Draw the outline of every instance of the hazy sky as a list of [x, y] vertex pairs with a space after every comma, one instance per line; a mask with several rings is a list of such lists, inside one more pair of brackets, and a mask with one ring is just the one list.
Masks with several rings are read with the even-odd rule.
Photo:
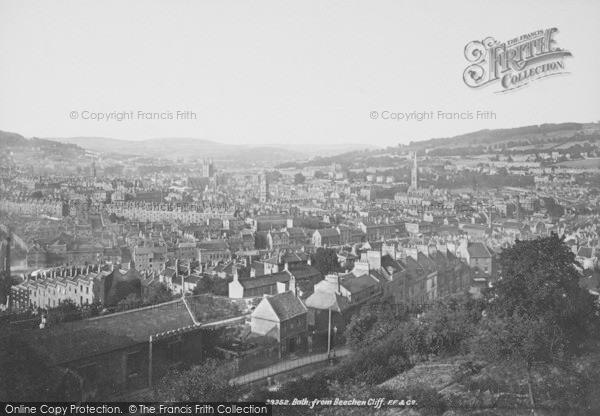
[[[600, 117], [600, 2], [595, 0], [483, 1], [197, 1], [48, 1], [0, 0], [0, 129], [38, 137], [98, 136], [132, 140], [160, 137], [193, 137], [230, 143], [316, 142], [366, 142], [383, 146], [435, 137], [444, 137], [481, 129], [570, 121], [597, 121]], [[557, 44], [574, 55], [564, 61], [569, 75], [550, 77], [510, 93], [498, 94], [499, 85], [474, 90], [465, 85], [461, 76], [468, 63], [463, 55], [466, 43], [490, 36], [502, 41], [548, 27], [558, 27]], [[487, 110], [496, 112], [497, 120], [454, 120], [396, 121], [371, 118], [369, 113], [427, 111], [457, 112]], [[83, 114], [121, 112], [171, 112], [175, 116], [177, 110], [196, 112], [197, 120], [82, 120]], [[77, 111], [77, 119], [71, 119], [71, 111]]]

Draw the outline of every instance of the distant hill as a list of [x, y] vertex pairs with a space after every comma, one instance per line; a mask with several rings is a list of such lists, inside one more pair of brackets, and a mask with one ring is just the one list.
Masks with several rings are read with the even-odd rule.
[[431, 157], [458, 156], [469, 156], [482, 154], [493, 149], [497, 150], [501, 148], [519, 149], [524, 151], [534, 149], [532, 153], [546, 151], [553, 149], [567, 149], [578, 144], [582, 146], [588, 144], [600, 148], [600, 127], [598, 123], [562, 123], [560, 124], [545, 124], [506, 129], [482, 130], [447, 138], [437, 138], [415, 142], [390, 149], [370, 149], [366, 151], [345, 149], [347, 152], [326, 157], [316, 157], [308, 161], [294, 161], [277, 164], [276, 168], [297, 168], [330, 166], [335, 163], [351, 169], [370, 167], [386, 167], [397, 166], [400, 162], [399, 157], [408, 150], [414, 150], [424, 154], [426, 150]]
[[186, 158], [193, 156], [200, 158], [209, 158], [219, 161], [234, 160], [241, 159], [247, 162], [254, 161], [263, 161], [270, 158], [280, 161], [290, 161], [304, 159], [316, 156], [325, 156], [339, 154], [351, 150], [369, 148], [375, 148], [375, 146], [364, 144], [318, 144], [307, 146], [302, 143], [287, 143], [260, 145], [231, 145], [198, 138], [160, 138], [141, 140], [121, 140], [97, 137], [74, 137], [70, 138], [51, 138], [58, 142], [73, 144], [92, 150], [153, 157], [161, 157], [173, 159]]
[[447, 138], [437, 138], [416, 142], [411, 142], [410, 147], [414, 149], [437, 148], [459, 147], [508, 144], [513, 147], [536, 145], [551, 144], [550, 147], [571, 141], [576, 135], [580, 135], [584, 136], [594, 132], [598, 133], [600, 126], [596, 123], [562, 123], [558, 124], [547, 124], [527, 126], [515, 128], [489, 130], [487, 129], [469, 133]]
[[56, 141], [46, 139], [34, 138], [28, 139], [19, 134], [10, 132], [0, 131], [0, 149], [12, 147], [25, 147], [23, 148], [32, 147], [50, 149], [61, 149], [78, 150], [82, 151], [84, 150], [75, 144], [67, 143], [63, 143]]

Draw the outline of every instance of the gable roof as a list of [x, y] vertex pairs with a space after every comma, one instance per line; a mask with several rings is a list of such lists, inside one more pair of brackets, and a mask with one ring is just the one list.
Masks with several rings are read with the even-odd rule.
[[484, 258], [493, 257], [488, 249], [483, 243], [479, 242], [475, 242], [473, 243], [469, 243], [467, 249], [470, 256], [471, 257], [480, 258]]
[[264, 298], [252, 314], [253, 317], [269, 319], [274, 317], [268, 312], [273, 312], [275, 318], [279, 321], [285, 321], [305, 313], [307, 312], [306, 306], [290, 290], [285, 292]]

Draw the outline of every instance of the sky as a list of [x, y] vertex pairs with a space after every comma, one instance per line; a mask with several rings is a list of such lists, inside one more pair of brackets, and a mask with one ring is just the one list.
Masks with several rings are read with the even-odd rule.
[[[598, 121], [600, 117], [600, 2], [594, 0], [476, 1], [333, 1], [231, 0], [59, 1], [0, 0], [0, 130], [15, 132], [28, 137], [104, 137], [131, 140], [165, 137], [191, 137], [233, 144], [300, 143], [365, 143], [382, 146], [461, 134], [487, 128], [503, 128], [545, 123]], [[556, 45], [573, 53], [564, 61], [567, 74], [540, 79], [514, 91], [501, 93], [500, 84], [474, 89], [463, 82], [463, 72], [469, 64], [463, 53], [467, 43], [490, 36], [502, 42], [528, 33], [556, 26]], [[454, 113], [493, 111], [495, 120], [460, 119], [392, 120], [390, 114], [415, 112]], [[98, 120], [99, 115], [113, 113], [112, 119]], [[177, 110], [193, 118], [177, 119]], [[131, 118], [118, 121], [119, 114], [127, 113]]]

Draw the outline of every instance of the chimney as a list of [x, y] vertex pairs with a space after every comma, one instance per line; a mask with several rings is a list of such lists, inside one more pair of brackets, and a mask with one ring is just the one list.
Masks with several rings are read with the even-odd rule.
[[238, 281], [239, 278], [238, 267], [237, 265], [233, 265], [232, 267], [232, 271], [233, 279], [234, 281]]
[[296, 296], [298, 296], [297, 292], [297, 288], [295, 276], [293, 275], [290, 276], [289, 285], [289, 290]]
[[284, 271], [288, 272], [289, 270], [289, 263], [287, 262], [285, 262], [284, 267]]
[[406, 250], [407, 257], [411, 257], [415, 260], [417, 260], [418, 254], [418, 249], [415, 247], [407, 247]]

